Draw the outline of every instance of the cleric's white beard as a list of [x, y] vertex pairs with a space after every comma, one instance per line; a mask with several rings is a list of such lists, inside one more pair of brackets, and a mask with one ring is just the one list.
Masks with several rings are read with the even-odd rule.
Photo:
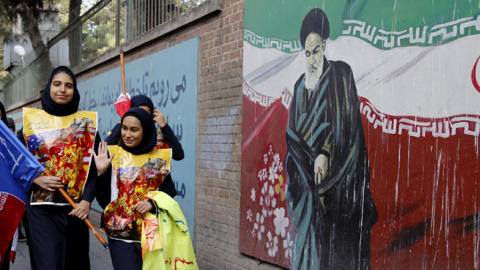
[[319, 65], [314, 73], [310, 73], [309, 70], [311, 68], [307, 68], [306, 76], [305, 81], [305, 87], [306, 89], [311, 90], [315, 87], [323, 72], [323, 63], [320, 64], [322, 65]]

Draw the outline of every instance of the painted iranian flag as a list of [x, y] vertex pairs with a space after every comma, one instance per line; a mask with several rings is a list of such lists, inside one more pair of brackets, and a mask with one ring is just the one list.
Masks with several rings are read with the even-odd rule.
[[[306, 70], [306, 58], [299, 37], [301, 23], [306, 13], [315, 7], [324, 9], [330, 23], [330, 37], [327, 42], [326, 59], [345, 62], [352, 68], [359, 99], [371, 170], [370, 185], [379, 217], [371, 233], [371, 263], [373, 269], [400, 268], [404, 269], [479, 268], [479, 239], [478, 233], [480, 200], [478, 193], [480, 114], [480, 68], [477, 64], [480, 54], [480, 32], [479, 1], [337, 1], [306, 1], [300, 4], [293, 0], [256, 2], [247, 0], [245, 11], [244, 52], [244, 77], [241, 233], [240, 250], [245, 253], [290, 268], [295, 231], [286, 213], [285, 220], [267, 211], [286, 208], [284, 196], [288, 179], [282, 168], [286, 150], [285, 137], [290, 105], [295, 83]], [[270, 153], [279, 155], [278, 164], [270, 160]], [[265, 197], [276, 202], [275, 206], [265, 204]]]

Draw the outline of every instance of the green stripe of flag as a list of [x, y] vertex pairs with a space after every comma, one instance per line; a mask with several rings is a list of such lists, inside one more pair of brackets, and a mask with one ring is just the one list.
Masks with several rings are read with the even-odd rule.
[[444, 44], [469, 35], [476, 35], [480, 33], [480, 21], [478, 17], [479, 7], [479, 0], [470, 2], [462, 0], [452, 1], [417, 1], [409, 0], [405, 1], [365, 0], [354, 1], [340, 0], [317, 1], [275, 0], [247, 0], [245, 8], [245, 25], [244, 40], [257, 47], [266, 48], [275, 48], [288, 53], [299, 51], [299, 34], [302, 21], [307, 12], [314, 7], [323, 8], [329, 19], [331, 31], [330, 38], [335, 39], [341, 36], [355, 36], [382, 50], [408, 46], [428, 46]]

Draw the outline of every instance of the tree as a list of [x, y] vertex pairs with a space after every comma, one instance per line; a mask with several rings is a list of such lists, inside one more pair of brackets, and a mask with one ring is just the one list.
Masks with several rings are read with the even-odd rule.
[[[75, 67], [81, 63], [81, 46], [82, 28], [78, 27], [73, 29], [69, 36], [69, 54], [70, 66]], [[70, 0], [69, 11], [68, 21], [68, 25], [71, 25], [76, 19], [80, 17], [81, 10], [82, 0]]]
[[46, 45], [43, 43], [42, 38], [40, 31], [38, 27], [40, 18], [40, 7], [44, 8], [43, 7], [43, 0], [2, 0], [3, 5], [3, 9], [7, 12], [7, 17], [11, 22], [15, 23], [21, 17], [23, 30], [28, 34], [31, 43], [37, 57], [39, 57], [46, 49]]
[[0, 8], [0, 81], [3, 81], [4, 78], [8, 76], [8, 72], [3, 70], [4, 52], [3, 43], [9, 36], [11, 32], [11, 23], [9, 19], [8, 18], [6, 9]]
[[[37, 83], [39, 85], [43, 85], [46, 81], [50, 72], [52, 69], [52, 65], [48, 56], [47, 47], [43, 40], [39, 27], [41, 20], [49, 19], [48, 14], [44, 11], [48, 11], [47, 8], [53, 8], [53, 0], [1, 0], [3, 9], [6, 15], [6, 17], [11, 23], [16, 24], [20, 22], [21, 32], [27, 34], [29, 38], [35, 54], [37, 58], [41, 56], [45, 53], [47, 53], [46, 58], [39, 63], [40, 67], [38, 68], [39, 72], [32, 74], [33, 78]], [[10, 34], [7, 39], [16, 38], [12, 34], [12, 29], [10, 28]], [[51, 4], [46, 6], [43, 4]]]
[[96, 14], [84, 22], [81, 27], [82, 34], [81, 49], [82, 61], [88, 61], [102, 54], [116, 46], [116, 38], [115, 34], [117, 25], [122, 30], [119, 32], [123, 32], [123, 25], [117, 17], [117, 1], [112, 1], [110, 4], [103, 7], [102, 11]]

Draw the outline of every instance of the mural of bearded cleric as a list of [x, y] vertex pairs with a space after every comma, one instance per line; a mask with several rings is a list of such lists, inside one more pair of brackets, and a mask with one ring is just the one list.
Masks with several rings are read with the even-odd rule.
[[287, 206], [296, 234], [295, 248], [292, 263], [292, 269], [370, 269], [370, 231], [379, 217], [369, 188], [370, 170], [356, 87], [350, 65], [340, 61], [328, 61], [325, 57], [325, 49], [330, 30], [329, 23], [326, 14], [320, 9], [314, 8], [304, 18], [300, 33], [300, 37], [307, 61], [306, 72], [299, 78], [294, 87], [294, 92], [286, 134], [287, 152], [284, 164], [288, 178]]

